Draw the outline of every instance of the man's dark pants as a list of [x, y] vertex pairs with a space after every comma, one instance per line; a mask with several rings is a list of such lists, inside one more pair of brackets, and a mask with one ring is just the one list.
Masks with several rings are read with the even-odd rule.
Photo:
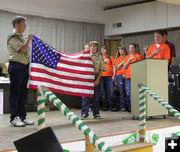
[[8, 71], [10, 78], [10, 93], [9, 100], [11, 116], [10, 117], [10, 121], [13, 121], [16, 116], [19, 116], [22, 121], [26, 118], [26, 113], [25, 106], [27, 98], [27, 84], [29, 76], [29, 65], [25, 65], [17, 62], [10, 62], [9, 64]]

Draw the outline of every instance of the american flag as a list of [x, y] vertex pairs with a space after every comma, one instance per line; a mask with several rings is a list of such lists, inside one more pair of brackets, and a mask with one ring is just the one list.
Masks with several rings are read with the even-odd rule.
[[70, 95], [76, 96], [93, 97], [94, 93], [94, 73], [93, 64], [91, 60], [90, 52], [88, 51], [84, 51], [77, 53], [71, 54], [67, 54], [57, 50], [47, 44], [38, 38], [34, 36], [33, 35], [32, 46], [32, 54], [31, 56], [32, 60], [30, 66], [30, 71], [29, 88], [36, 89], [40, 86], [44, 86], [51, 90], [53, 92]]

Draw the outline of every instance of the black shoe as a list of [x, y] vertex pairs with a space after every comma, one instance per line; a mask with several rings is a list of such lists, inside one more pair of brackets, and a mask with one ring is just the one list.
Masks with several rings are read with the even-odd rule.
[[129, 110], [128, 108], [127, 112], [131, 112], [130, 108]]
[[125, 108], [121, 108], [121, 111], [124, 112], [127, 110]]
[[90, 114], [82, 114], [81, 116], [81, 120], [85, 120], [89, 115]]
[[94, 119], [101, 119], [101, 116], [99, 114], [95, 114], [97, 115], [94, 115]]
[[111, 111], [114, 112], [119, 110], [116, 108], [112, 108]]
[[107, 108], [102, 108], [102, 111], [109, 111], [109, 109]]

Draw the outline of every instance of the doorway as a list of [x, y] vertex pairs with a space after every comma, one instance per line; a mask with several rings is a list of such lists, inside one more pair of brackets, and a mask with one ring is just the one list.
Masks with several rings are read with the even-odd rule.
[[105, 40], [105, 45], [106, 45], [109, 51], [110, 56], [116, 57], [114, 56], [116, 56], [117, 48], [117, 47], [121, 45], [121, 40], [120, 39], [118, 40], [106, 40], [105, 38], [104, 42]]

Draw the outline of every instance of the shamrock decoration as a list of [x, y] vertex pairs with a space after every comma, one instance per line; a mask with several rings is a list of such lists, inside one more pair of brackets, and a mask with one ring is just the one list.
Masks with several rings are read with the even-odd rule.
[[157, 133], [156, 135], [155, 132], [152, 136], [152, 140], [153, 144], [157, 144], [159, 139], [159, 134]]
[[125, 144], [136, 142], [136, 137], [137, 133], [133, 133], [133, 134], [129, 136], [129, 137], [124, 140], [123, 141], [124, 145]]

